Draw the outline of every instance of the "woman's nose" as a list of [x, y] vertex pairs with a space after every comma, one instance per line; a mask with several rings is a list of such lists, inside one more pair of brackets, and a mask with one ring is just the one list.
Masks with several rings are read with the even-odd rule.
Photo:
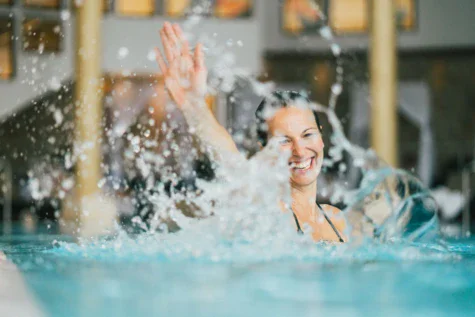
[[297, 140], [293, 142], [292, 153], [293, 155], [298, 156], [303, 156], [304, 154], [304, 150], [305, 148], [301, 141]]

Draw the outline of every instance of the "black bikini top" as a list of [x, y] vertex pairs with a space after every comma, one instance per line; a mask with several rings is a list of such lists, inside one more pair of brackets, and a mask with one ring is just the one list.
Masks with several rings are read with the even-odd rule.
[[[323, 215], [335, 233], [339, 240], [339, 242], [344, 242], [343, 238], [342, 237], [339, 232], [334, 225], [323, 209], [317, 201], [317, 205], [323, 214]], [[294, 219], [296, 223], [298, 233], [303, 234], [303, 230], [302, 230], [299, 222], [294, 212], [292, 211]]]

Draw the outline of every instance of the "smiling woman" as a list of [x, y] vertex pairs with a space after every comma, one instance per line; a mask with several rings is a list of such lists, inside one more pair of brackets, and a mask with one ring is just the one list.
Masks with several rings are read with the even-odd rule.
[[[315, 241], [326, 240], [344, 242], [342, 231], [347, 227], [337, 208], [328, 205], [322, 206], [316, 203], [317, 189], [317, 178], [320, 172], [323, 160], [323, 142], [317, 114], [312, 112], [309, 100], [297, 92], [275, 92], [261, 103], [256, 113], [260, 142], [264, 147], [269, 139], [280, 139], [280, 149], [283, 155], [291, 153], [289, 160], [292, 205], [290, 210], [284, 207], [284, 211], [292, 211], [295, 219], [298, 231], [303, 232], [300, 224], [304, 223], [310, 226]], [[199, 139], [218, 161], [229, 165], [228, 156], [240, 155], [236, 145], [226, 129], [220, 125], [204, 101], [206, 91], [207, 71], [201, 44], [197, 44], [194, 53], [190, 54], [188, 42], [184, 39], [180, 26], [166, 22], [160, 33], [165, 54], [165, 58], [157, 48], [156, 52], [157, 60], [164, 78], [167, 90], [171, 98], [182, 112]]]
[[343, 218], [336, 215], [340, 212], [337, 208], [327, 205], [321, 205], [316, 202], [317, 190], [317, 178], [321, 170], [324, 154], [324, 145], [322, 137], [322, 131], [317, 112], [309, 108], [310, 101], [300, 93], [293, 91], [276, 91], [263, 100], [256, 111], [258, 141], [264, 146], [267, 145], [269, 139], [275, 139], [283, 152], [290, 152], [289, 162], [290, 172], [290, 181], [292, 197], [292, 209], [298, 230], [302, 231], [300, 223], [307, 223], [313, 230], [312, 236], [316, 240], [329, 240], [344, 241], [341, 233], [345, 227], [345, 222]]
[[282, 150], [291, 152], [289, 163], [291, 170], [291, 183], [297, 186], [310, 184], [314, 181], [320, 172], [323, 161], [323, 150], [324, 146], [321, 133], [321, 128], [319, 123], [318, 114], [308, 108], [309, 100], [297, 92], [291, 91], [275, 91], [272, 95], [265, 99], [261, 103], [256, 111], [256, 117], [258, 121], [257, 130], [259, 141], [264, 147], [267, 143], [267, 140], [270, 136], [278, 141]]

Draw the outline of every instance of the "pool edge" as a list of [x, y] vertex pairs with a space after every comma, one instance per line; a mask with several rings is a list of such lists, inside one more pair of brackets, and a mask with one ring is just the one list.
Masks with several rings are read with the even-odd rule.
[[0, 316], [21, 316], [42, 317], [46, 315], [44, 313], [40, 308], [35, 298], [28, 288], [21, 273], [15, 264], [10, 261], [2, 251], [0, 251]]

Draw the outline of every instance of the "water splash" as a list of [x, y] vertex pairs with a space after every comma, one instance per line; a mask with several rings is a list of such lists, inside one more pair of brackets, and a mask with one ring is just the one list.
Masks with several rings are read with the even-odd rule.
[[[191, 131], [179, 120], [173, 120], [161, 126], [158, 133], [163, 142], [160, 154], [156, 152], [157, 141], [144, 134], [125, 133], [126, 129], [121, 129], [120, 137], [127, 134], [129, 145], [124, 155], [133, 161], [133, 173], [145, 181], [138, 200], [146, 206], [131, 220], [132, 234], [118, 227], [116, 236], [82, 241], [78, 244], [60, 243], [51, 252], [88, 257], [130, 257], [147, 255], [152, 257], [180, 259], [207, 259], [212, 261], [261, 260], [289, 258], [328, 259], [332, 260], [356, 257], [361, 253], [349, 251], [367, 248], [364, 254], [383, 249], [396, 258], [416, 258], [426, 251], [415, 248], [410, 244], [423, 238], [432, 238], [437, 230], [436, 208], [429, 194], [416, 178], [405, 172], [389, 168], [372, 151], [353, 145], [346, 137], [335, 111], [343, 86], [342, 50], [335, 41], [330, 28], [324, 25], [319, 32], [328, 41], [330, 49], [336, 59], [336, 80], [332, 86], [328, 106], [314, 103], [310, 106], [327, 116], [333, 130], [329, 158], [325, 160], [325, 166], [332, 166], [341, 161], [346, 154], [350, 156], [354, 167], [363, 171], [360, 187], [351, 191], [344, 187], [336, 188], [330, 198], [332, 202], [343, 202], [346, 206], [344, 211], [352, 223], [345, 234], [355, 239], [352, 244], [337, 246], [322, 243], [314, 244], [309, 235], [297, 236], [290, 213], [282, 213], [276, 201], [290, 202], [287, 161], [272, 145], [249, 160], [238, 159], [218, 168], [212, 164], [216, 178], [211, 181], [197, 179], [190, 188], [176, 186], [187, 175], [192, 175], [191, 162], [199, 153], [179, 150], [192, 147], [193, 141], [187, 137], [177, 142], [175, 135]], [[261, 84], [248, 71], [237, 67], [230, 43], [217, 43], [215, 37], [204, 34], [199, 39], [205, 46], [207, 55], [214, 58], [215, 62], [210, 68], [210, 92], [231, 93], [239, 81], [247, 81], [258, 96], [266, 96], [274, 88], [272, 83]], [[197, 14], [191, 15], [184, 24], [185, 30], [196, 28], [201, 19], [200, 10], [191, 10]], [[66, 161], [69, 167], [80, 157], [82, 150], [90, 144], [77, 145]], [[171, 157], [181, 169], [177, 172], [165, 164]], [[37, 182], [33, 181], [35, 191], [41, 199], [51, 192], [41, 192]], [[128, 48], [122, 48], [118, 53], [123, 59], [128, 53]], [[97, 186], [102, 187], [108, 182], [104, 178]], [[398, 240], [407, 243], [398, 248]], [[374, 236], [380, 242], [369, 242]], [[207, 148], [198, 148], [199, 152], [206, 152]], [[430, 247], [429, 255], [437, 247]], [[71, 189], [70, 183], [63, 192]], [[441, 256], [436, 251], [434, 257]]]

